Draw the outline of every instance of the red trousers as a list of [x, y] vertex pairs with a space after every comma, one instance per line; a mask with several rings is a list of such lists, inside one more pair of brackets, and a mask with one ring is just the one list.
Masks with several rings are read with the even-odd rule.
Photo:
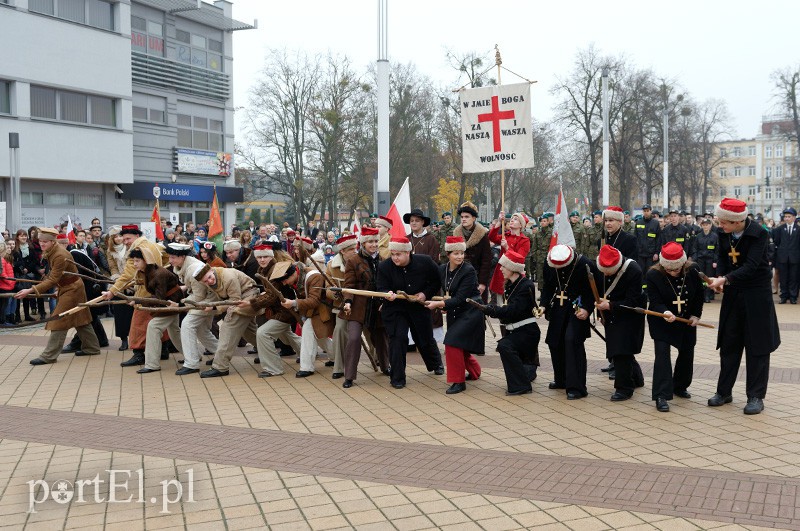
[[465, 383], [465, 371], [469, 373], [471, 379], [476, 380], [480, 377], [481, 372], [481, 368], [475, 356], [460, 348], [447, 345], [445, 345], [445, 350], [447, 377], [447, 383]]

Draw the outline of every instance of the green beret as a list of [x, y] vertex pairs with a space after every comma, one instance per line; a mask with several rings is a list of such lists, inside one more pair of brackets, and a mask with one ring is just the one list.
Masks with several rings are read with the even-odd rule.
[[602, 215], [602, 211], [600, 210], [595, 210], [593, 213], [593, 215]]
[[443, 213], [441, 217], [444, 218], [446, 216], [451, 216], [452, 218], [452, 213], [449, 211], [447, 211]]
[[554, 213], [550, 212], [546, 212], [543, 216], [543, 217], [550, 218], [554, 218]]
[[575, 211], [570, 212], [569, 217], [578, 216], [580, 216], [580, 214], [577, 210], [573, 210]]

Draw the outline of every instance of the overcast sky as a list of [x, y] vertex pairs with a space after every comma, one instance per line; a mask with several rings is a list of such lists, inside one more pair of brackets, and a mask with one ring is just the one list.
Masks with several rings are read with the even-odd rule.
[[[535, 120], [551, 120], [555, 101], [549, 92], [557, 77], [564, 77], [570, 70], [577, 51], [593, 44], [604, 54], [623, 55], [640, 68], [652, 68], [657, 75], [677, 80], [698, 102], [711, 98], [726, 100], [738, 137], [752, 137], [758, 133], [761, 116], [775, 111], [770, 75], [775, 70], [800, 63], [798, 24], [800, 20], [800, 3], [796, 0], [769, 0], [758, 2], [738, 0], [675, 0], [668, 2], [566, 0], [553, 2], [498, 0], [485, 1], [409, 0], [389, 0], [389, 61], [416, 64], [419, 72], [445, 87], [453, 83], [455, 73], [444, 58], [448, 49], [460, 54], [471, 52], [489, 52], [498, 43], [506, 67], [539, 83], [532, 86], [532, 110]], [[258, 18], [259, 29], [234, 32], [234, 95], [236, 107], [247, 105], [247, 92], [257, 79], [267, 51], [272, 48], [347, 55], [355, 68], [364, 69], [377, 58], [377, 0], [233, 0], [233, 18], [249, 23]], [[503, 72], [502, 83], [518, 82], [512, 75]]]

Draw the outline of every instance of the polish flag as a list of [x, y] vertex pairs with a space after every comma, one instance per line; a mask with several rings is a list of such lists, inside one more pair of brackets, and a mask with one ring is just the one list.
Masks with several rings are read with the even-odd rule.
[[551, 248], [558, 244], [563, 244], [575, 248], [576, 244], [568, 215], [567, 206], [563, 194], [563, 189], [560, 188], [554, 222], [554, 227], [549, 247]]
[[386, 216], [392, 220], [393, 224], [391, 231], [392, 237], [403, 237], [410, 232], [410, 226], [403, 224], [402, 215], [411, 211], [409, 187], [408, 179], [407, 177], [402, 186], [388, 212]]
[[358, 221], [358, 211], [354, 211], [354, 215], [353, 222], [351, 228], [351, 233], [353, 234], [360, 235], [360, 227]]
[[74, 231], [74, 227], [70, 217], [68, 214], [68, 223], [66, 228], [68, 240], [70, 244], [75, 244], [76, 242], [76, 236]]

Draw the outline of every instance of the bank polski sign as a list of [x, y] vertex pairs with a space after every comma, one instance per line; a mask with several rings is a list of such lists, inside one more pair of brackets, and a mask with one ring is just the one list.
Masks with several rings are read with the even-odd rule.
[[233, 156], [229, 153], [177, 148], [175, 150], [175, 167], [178, 172], [205, 175], [210, 175], [227, 177], [233, 173]]

